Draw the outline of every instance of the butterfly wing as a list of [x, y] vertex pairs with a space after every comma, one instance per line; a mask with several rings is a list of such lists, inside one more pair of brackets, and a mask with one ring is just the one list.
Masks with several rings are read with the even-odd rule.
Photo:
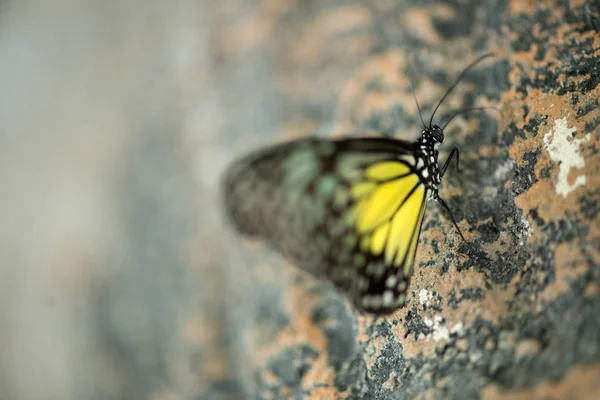
[[237, 229], [242, 233], [263, 239], [291, 258], [302, 268], [318, 276], [328, 278], [344, 291], [358, 308], [371, 312], [383, 313], [392, 311], [403, 305], [411, 274], [427, 197], [426, 187], [414, 167], [416, 162], [411, 143], [385, 138], [355, 138], [340, 140], [308, 138], [282, 144], [257, 152], [233, 164], [227, 171], [224, 182], [224, 199], [226, 210]]

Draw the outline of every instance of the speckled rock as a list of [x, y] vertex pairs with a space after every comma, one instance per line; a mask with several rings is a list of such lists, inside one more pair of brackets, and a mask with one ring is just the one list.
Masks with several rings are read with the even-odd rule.
[[[453, 170], [441, 189], [473, 249], [460, 242], [448, 219], [431, 203], [426, 215], [407, 306], [386, 318], [357, 313], [329, 283], [317, 281], [276, 258], [264, 258], [268, 250], [240, 244], [243, 259], [232, 262], [236, 279], [246, 274], [255, 278], [251, 288], [240, 282], [232, 324], [226, 329], [238, 343], [246, 343], [243, 383], [237, 390], [252, 398], [355, 398], [374, 399], [431, 398], [597, 398], [600, 394], [600, 278], [599, 157], [600, 8], [590, 2], [495, 2], [466, 4], [375, 1], [280, 6], [275, 12], [266, 3], [250, 12], [228, 36], [240, 33], [239, 26], [247, 27], [246, 37], [269, 28], [271, 33], [252, 43], [236, 44], [235, 54], [226, 54], [223, 63], [243, 68], [245, 60], [260, 59], [273, 74], [257, 85], [279, 98], [279, 104], [248, 107], [258, 112], [275, 114], [281, 125], [264, 133], [279, 140], [317, 132], [328, 135], [385, 135], [414, 139], [419, 133], [418, 113], [410, 92], [410, 73], [415, 75], [417, 95], [427, 116], [451, 81], [474, 56], [492, 50], [498, 56], [470, 72], [436, 117], [443, 122], [457, 110], [483, 106], [497, 108], [455, 119], [447, 131], [446, 152], [455, 144], [461, 151], [462, 174]], [[245, 132], [235, 136], [236, 143], [268, 142], [267, 138], [256, 140]], [[216, 388], [206, 393], [226, 393]]]
[[[600, 39], [600, 6], [597, 1], [431, 1], [401, 0], [345, 1], [243, 0], [159, 2], [71, 2], [67, 8], [32, 1], [2, 2], [0, 40], [4, 101], [0, 115], [1, 144], [0, 251], [0, 399], [414, 399], [600, 399]], [[488, 107], [485, 111], [459, 115], [448, 127], [441, 160], [454, 145], [460, 149], [461, 173], [451, 166], [440, 189], [471, 246], [461, 242], [448, 218], [434, 202], [428, 205], [406, 306], [386, 317], [357, 312], [330, 283], [314, 279], [263, 244], [239, 237], [226, 222], [219, 199], [219, 179], [228, 162], [253, 148], [306, 135], [383, 135], [413, 140], [420, 134], [420, 122], [411, 91], [411, 75], [425, 116], [429, 115], [452, 80], [472, 59], [490, 50], [497, 54], [470, 71], [435, 116], [442, 123], [463, 108]]]

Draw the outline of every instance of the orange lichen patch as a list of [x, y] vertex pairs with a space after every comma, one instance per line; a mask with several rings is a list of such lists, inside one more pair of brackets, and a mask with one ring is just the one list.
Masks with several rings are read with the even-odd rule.
[[[504, 288], [496, 286], [485, 291], [485, 297], [475, 301], [465, 301], [461, 302], [456, 310], [446, 309], [444, 315], [450, 321], [462, 321], [465, 325], [469, 325], [471, 321], [478, 317], [487, 320], [497, 323], [507, 314], [509, 301], [513, 298], [516, 291], [516, 284], [519, 278], [515, 278]], [[438, 286], [441, 293], [449, 293], [453, 289], [458, 293], [463, 289], [476, 287], [485, 288], [485, 278], [482, 273], [477, 272], [470, 270], [465, 270], [447, 274], [448, 278], [442, 280], [441, 284]]]
[[[411, 61], [404, 53], [396, 50], [391, 51], [371, 57], [345, 85], [341, 92], [339, 105], [336, 115], [336, 131], [341, 133], [356, 125], [356, 121], [364, 120], [376, 115], [382, 125], [394, 126], [393, 116], [387, 122], [383, 113], [393, 109], [394, 104], [401, 104], [405, 112], [417, 115], [418, 109], [413, 97], [410, 77], [403, 72]], [[415, 94], [421, 103], [433, 103], [438, 101], [447, 88], [438, 86], [423, 77], [415, 88]], [[455, 123], [461, 132], [471, 132], [479, 126], [477, 120], [458, 118]], [[446, 99], [445, 106], [449, 108], [460, 109], [462, 105], [461, 96], [455, 95]], [[403, 139], [410, 140], [418, 135], [419, 129], [413, 131], [399, 133]], [[444, 63], [446, 68], [451, 67], [456, 63], [459, 69], [458, 61], [443, 59], [431, 60], [436, 63]], [[461, 86], [461, 90], [467, 91], [468, 83], [464, 82]], [[372, 82], [377, 82], [377, 89], [372, 88]]]
[[[565, 217], [566, 210], [578, 210], [578, 198], [577, 194], [585, 191], [587, 187], [594, 187], [594, 183], [600, 180], [595, 173], [597, 166], [600, 161], [597, 156], [588, 156], [584, 168], [581, 169], [573, 168], [569, 171], [568, 182], [574, 182], [576, 177], [583, 175], [588, 182], [572, 191], [566, 198], [558, 193], [559, 175], [559, 171], [560, 165], [551, 160], [545, 148], [538, 160], [535, 170], [536, 177], [541, 180], [540, 173], [544, 168], [551, 168], [551, 174], [549, 179], [539, 181], [533, 185], [525, 192], [516, 198], [516, 204], [520, 208], [527, 214], [530, 210], [535, 208], [541, 218], [547, 221], [557, 220]], [[511, 156], [517, 163], [520, 155], [524, 155], [523, 146], [513, 146], [510, 152], [516, 152], [515, 157]], [[593, 145], [593, 143], [582, 145], [581, 155], [585, 158], [589, 153], [588, 149]], [[551, 131], [543, 126], [541, 130], [546, 132]], [[534, 146], [529, 146], [529, 151], [532, 151]], [[537, 140], [531, 140], [532, 143]]]
[[[590, 38], [593, 40], [592, 48], [598, 49], [598, 44], [600, 40], [596, 32], [592, 30], [581, 33], [578, 28], [580, 28], [584, 25], [584, 21], [579, 23], [569, 24], [563, 24], [557, 28], [557, 34], [549, 38], [548, 43], [553, 46], [559, 45], [569, 40], [577, 40], [582, 42]], [[579, 77], [589, 77], [589, 75], [582, 75]], [[597, 50], [595, 53], [596, 56], [600, 50]], [[554, 47], [551, 47], [552, 51], [555, 52]]]
[[[475, 113], [469, 116], [463, 114], [454, 119], [446, 130], [446, 137], [451, 139], [453, 143], [460, 147], [464, 142], [465, 146], [469, 141], [468, 135], [476, 136], [479, 134], [489, 134], [489, 132], [481, 132], [479, 114]], [[454, 110], [459, 110], [465, 107], [461, 102], [460, 96], [456, 96], [444, 101], [444, 106]], [[480, 107], [495, 107], [496, 105], [481, 101], [477, 101], [475, 106]], [[485, 151], [491, 148], [495, 148], [497, 154], [499, 149], [497, 145], [488, 145], [477, 150], [486, 152]], [[445, 147], [446, 147], [445, 151], [449, 154], [450, 146], [446, 144]], [[440, 125], [446, 122], [443, 120], [435, 121]], [[477, 158], [473, 155], [469, 154], [469, 158]], [[466, 157], [463, 161], [467, 161]]]
[[[403, 71], [409, 62], [406, 55], [396, 50], [392, 50], [387, 53], [380, 54], [370, 59], [345, 86], [340, 97], [340, 106], [337, 113], [341, 124], [353, 125], [347, 122], [365, 119], [380, 111], [387, 111], [395, 104], [401, 104], [406, 112], [417, 115], [418, 110], [412, 94], [410, 79]], [[434, 84], [427, 79], [423, 79], [415, 88], [415, 94], [421, 103], [433, 103], [438, 101], [446, 88]], [[446, 107], [458, 109], [461, 107], [461, 97], [456, 95], [447, 99], [445, 103]], [[476, 122], [470, 121], [463, 121], [461, 131], [472, 131], [476, 126]], [[403, 138], [409, 140], [418, 134], [420, 130], [416, 129], [408, 135], [403, 135]], [[367, 89], [373, 81], [377, 81], [379, 85], [379, 90]], [[467, 90], [465, 82], [461, 87], [462, 90]], [[438, 60], [434, 62], [445, 62], [448, 60]], [[376, 96], [372, 96], [372, 92], [376, 92]], [[461, 120], [457, 119], [459, 125]]]
[[[297, 63], [306, 64], [313, 64], [322, 61], [323, 57], [326, 53], [324, 50], [338, 36], [359, 28], [367, 28], [371, 20], [371, 16], [368, 8], [361, 4], [352, 4], [345, 7], [336, 8], [326, 13], [321, 14], [308, 30], [299, 38], [295, 46], [292, 50], [292, 60]], [[346, 38], [344, 44], [346, 51], [351, 50], [353, 42]], [[362, 47], [364, 44], [359, 46], [358, 50], [362, 51], [367, 49]]]
[[571, 8], [580, 7], [584, 5], [588, 4], [588, 0], [571, 0], [570, 3]]
[[361, 108], [361, 116], [367, 116], [385, 112], [401, 101], [402, 101], [402, 97], [383, 93], [379, 92], [369, 92], [364, 94], [363, 99], [362, 97], [363, 104]]
[[[414, 35], [424, 40], [439, 43], [441, 39], [440, 35], [433, 25], [432, 22], [431, 8], [424, 7], [420, 8], [409, 8], [402, 14], [402, 24]], [[438, 9], [437, 5], [434, 9]]]
[[197, 316], [186, 319], [181, 329], [181, 337], [185, 343], [192, 345], [202, 345], [208, 343], [215, 343], [219, 338], [219, 336], [223, 333], [219, 331], [217, 324], [211, 323], [205, 319]]
[[396, 385], [396, 379], [397, 375], [396, 371], [392, 371], [389, 375], [387, 380], [382, 384], [382, 388], [386, 390], [392, 391], [395, 389]]
[[286, 297], [285, 303], [287, 307], [293, 309], [293, 318], [288, 325], [267, 342], [262, 331], [259, 327], [253, 327], [246, 332], [247, 342], [255, 343], [256, 347], [253, 351], [253, 363], [259, 368], [264, 380], [272, 381], [277, 379], [272, 373], [264, 369], [270, 359], [277, 356], [281, 351], [300, 345], [307, 345], [315, 349], [318, 354], [315, 358], [311, 359], [310, 368], [302, 378], [302, 384], [307, 390], [317, 385], [333, 386], [333, 381], [335, 377], [335, 373], [327, 363], [327, 339], [321, 328], [313, 322], [308, 313], [311, 308], [309, 303], [313, 300], [305, 292], [302, 285], [290, 285], [285, 289]]
[[250, 51], [256, 47], [266, 44], [273, 35], [276, 24], [280, 17], [293, 6], [294, 0], [284, 0], [276, 2], [268, 1], [262, 1], [258, 8], [252, 12], [247, 13], [241, 21], [235, 21], [228, 25], [229, 30], [224, 30], [220, 38], [220, 50], [224, 56], [230, 57], [235, 56], [242, 56], [244, 52]]
[[[547, 147], [552, 139], [552, 133], [555, 128], [555, 121], [567, 118], [568, 127], [573, 127], [579, 132], [583, 132], [586, 120], [575, 120], [571, 115], [577, 113], [566, 96], [562, 96], [543, 94], [538, 89], [529, 91], [527, 103], [530, 107], [530, 113], [526, 119], [517, 124], [521, 128], [533, 118], [543, 115], [547, 116], [547, 123], [541, 125], [534, 137], [528, 137], [527, 139], [517, 138], [509, 151], [510, 158], [519, 166], [524, 166], [526, 153], [542, 150], [533, 172], [539, 181], [516, 199], [516, 204], [526, 214], [532, 209], [536, 208], [541, 218], [548, 220], [563, 219], [566, 210], [573, 210], [577, 208], [577, 195], [572, 195], [565, 198], [559, 196], [555, 187], [558, 177], [560, 166], [552, 159]], [[588, 160], [583, 170], [572, 169], [571, 173], [578, 174], [592, 175], [597, 161]], [[588, 153], [588, 149], [593, 145], [593, 140], [583, 143], [581, 153], [584, 158]], [[541, 177], [541, 171], [546, 168], [551, 168], [551, 177], [545, 180]], [[583, 190], [585, 188], [578, 188], [575, 192]], [[513, 100], [513, 103], [522, 103], [521, 102]], [[520, 105], [513, 104], [513, 107]]]
[[482, 243], [481, 247], [488, 257], [492, 260], [496, 261], [498, 258], [498, 254], [502, 254], [509, 248], [511, 248], [516, 245], [511, 232], [507, 231], [502, 231], [499, 235], [498, 239], [491, 243]]
[[346, 85], [342, 91], [340, 101], [352, 104], [363, 94], [368, 83], [374, 79], [378, 79], [391, 93], [397, 92], [402, 94], [410, 86], [410, 82], [407, 77], [401, 74], [401, 69], [405, 66], [406, 60], [405, 54], [396, 50], [392, 50], [386, 53], [383, 53], [369, 59]]
[[402, 25], [414, 35], [422, 40], [432, 43], [438, 43], [443, 39], [432, 23], [433, 19], [436, 18], [442, 19], [448, 21], [455, 17], [456, 10], [442, 3], [431, 6], [421, 6], [413, 8], [406, 8], [402, 15]]
[[517, 14], [525, 14], [532, 15], [537, 8], [538, 4], [538, 0], [510, 0], [509, 7], [511, 12]]
[[588, 284], [584, 292], [584, 296], [589, 299], [596, 295], [599, 291], [600, 293], [600, 285], [592, 282], [593, 283]]
[[200, 385], [204, 383], [227, 378], [231, 372], [228, 358], [224, 349], [213, 342], [210, 346], [208, 342], [203, 344], [204, 347], [202, 363], [197, 368], [192, 371], [190, 368], [189, 361], [185, 359], [186, 356], [182, 354], [181, 356], [176, 355], [168, 364], [170, 368], [181, 381], [187, 384], [187, 386]]
[[490, 145], [485, 145], [478, 148], [477, 151], [477, 157], [471, 157], [474, 158], [484, 159], [496, 157], [502, 153], [500, 147], [496, 144], [488, 144]]
[[[335, 373], [327, 364], [322, 362], [318, 362], [318, 364], [313, 366], [310, 370], [308, 370], [303, 378], [303, 386], [306, 388], [310, 388], [316, 381], [320, 384], [330, 385], [333, 386], [335, 377], [336, 377]], [[326, 356], [322, 357], [322, 359], [326, 360]]]
[[149, 400], [179, 400], [183, 399], [182, 395], [172, 390], [165, 390], [163, 391], [159, 391], [154, 393], [150, 395]]
[[368, 375], [371, 376], [372, 368], [377, 360], [378, 355], [382, 354], [383, 348], [389, 341], [386, 337], [377, 336], [377, 337], [372, 338], [368, 341], [364, 352], [362, 356], [366, 366]]
[[557, 382], [539, 384], [536, 387], [524, 389], [506, 390], [495, 384], [490, 385], [482, 391], [482, 398], [486, 400], [500, 399], [505, 400], [558, 399], [593, 399], [600, 398], [600, 363], [586, 366], [574, 366], [563, 379]]
[[[593, 54], [596, 55], [600, 54], [600, 38], [597, 34], [597, 32], [591, 30], [586, 32], [581, 33], [577, 32], [576, 33], [579, 37], [582, 42], [590, 39], [594, 41], [592, 47], [598, 50]], [[584, 23], [579, 23], [581, 24], [576, 24], [579, 26], [583, 24]]]
[[[430, 309], [425, 310], [424, 318], [430, 319], [434, 322], [432, 327], [434, 332], [426, 337], [416, 338], [412, 334], [405, 338], [405, 332], [400, 329], [394, 330], [398, 341], [404, 345], [404, 357], [411, 358], [421, 354], [425, 356], [433, 354], [436, 348], [442, 346], [448, 341], [444, 339], [447, 335], [456, 333], [460, 335], [461, 327], [469, 326], [477, 317], [497, 323], [508, 314], [508, 305], [515, 294], [517, 285], [520, 279], [518, 275], [505, 287], [497, 287], [486, 289], [484, 298], [471, 301], [462, 301], [456, 309], [445, 307], [438, 317], [443, 317], [443, 322], [438, 327], [435, 321], [437, 312]], [[451, 268], [448, 273], [440, 274], [439, 269], [433, 268], [419, 269], [417, 265], [409, 291], [418, 294], [408, 301], [412, 303], [419, 302], [420, 292], [424, 290], [429, 293], [436, 292], [444, 299], [448, 299], [451, 292], [460, 293], [463, 289], [472, 288], [486, 288], [486, 278], [484, 273], [472, 270], [457, 271]], [[417, 257], [424, 262], [426, 258], [437, 256], [428, 245], [429, 241], [435, 239], [441, 244], [440, 252], [452, 251], [443, 239], [446, 234], [439, 228], [427, 230], [427, 240], [422, 240]], [[499, 243], [503, 240], [511, 242], [511, 237], [507, 234], [504, 238], [495, 243], [488, 246], [487, 253], [492, 254], [505, 248]], [[401, 318], [405, 317], [406, 310], [402, 309], [393, 317]], [[417, 303], [418, 309], [423, 306]]]
[[[600, 219], [596, 218], [592, 223], [591, 221], [588, 233], [584, 239], [584, 243], [589, 244], [587, 247], [588, 251], [587, 255], [591, 258], [591, 262], [596, 265], [600, 265]], [[599, 187], [598, 185], [594, 187]]]
[[261, 376], [265, 383], [272, 385], [276, 385], [279, 381], [276, 375], [272, 373], [272, 372], [268, 370], [263, 370]]
[[539, 296], [538, 301], [542, 305], [551, 301], [560, 295], [567, 292], [570, 288], [570, 284], [577, 278], [586, 272], [591, 267], [587, 262], [585, 258], [579, 249], [579, 246], [574, 246], [572, 242], [559, 244], [555, 251], [555, 279]]
[[[543, 203], [542, 199], [552, 198], [551, 195], [553, 192], [551, 185], [547, 182], [538, 182], [531, 187], [530, 190], [523, 193], [515, 198], [515, 203], [518, 208], [522, 210], [524, 214], [528, 216], [528, 222], [535, 230], [535, 221], [529, 216], [529, 211], [536, 208]], [[533, 243], [537, 243], [540, 238], [536, 235], [532, 235], [529, 240]], [[539, 195], [546, 196], [540, 198]]]
[[339, 390], [334, 387], [318, 387], [310, 390], [309, 394], [307, 398], [310, 399], [321, 400], [321, 399], [325, 400], [329, 400], [344, 399], [348, 397], [349, 393], [348, 391], [344, 392], [340, 392]]
[[537, 340], [533, 339], [521, 339], [516, 343], [515, 348], [515, 359], [518, 360], [527, 357], [531, 357], [536, 355], [541, 350], [542, 346], [541, 342]]
[[[457, 308], [443, 307], [443, 311], [438, 316], [437, 311], [427, 310], [424, 317], [433, 321], [432, 327], [433, 331], [431, 337], [414, 338], [415, 335], [404, 338], [405, 332], [398, 330], [394, 331], [398, 339], [403, 345], [405, 358], [413, 358], [420, 354], [427, 356], [433, 354], [437, 347], [443, 347], [447, 341], [447, 336], [453, 334], [459, 334], [465, 327], [470, 325], [475, 319], [479, 318], [497, 323], [508, 313], [509, 300], [513, 298], [516, 290], [517, 277], [505, 289], [500, 287], [486, 290], [485, 297], [474, 301], [462, 301]], [[463, 271], [451, 271], [441, 276], [436, 272], [423, 273], [423, 275], [415, 278], [412, 287], [438, 292], [445, 300], [453, 290], [458, 293], [463, 289], [476, 287], [485, 288], [485, 275], [468, 269]], [[436, 317], [443, 317], [443, 322], [436, 323]], [[419, 301], [413, 298], [412, 302]]]
[[[332, 385], [335, 373], [329, 366], [327, 362], [327, 341], [320, 328], [313, 323], [307, 315], [300, 315], [296, 314], [288, 326], [276, 335], [270, 343], [266, 343], [254, 350], [253, 355], [253, 362], [259, 366], [264, 366], [270, 358], [274, 357], [283, 350], [301, 344], [306, 344], [314, 348], [319, 354], [315, 359], [311, 360], [311, 368], [307, 371], [303, 377], [303, 386], [309, 388], [317, 383], [321, 384]], [[261, 370], [261, 374], [265, 374], [266, 370]], [[272, 380], [277, 378], [272, 377], [265, 377]]]
[[[421, 239], [417, 248], [417, 260], [420, 259], [419, 250], [427, 250], [427, 252], [423, 253], [423, 257], [431, 252], [433, 250], [427, 247], [426, 247], [428, 241], [433, 240], [443, 241], [446, 237], [446, 233], [442, 226], [435, 226], [427, 229], [423, 228], [421, 232], [421, 238], [426, 238], [427, 242]], [[427, 205], [422, 226], [424, 227], [428, 225], [431, 220], [438, 220], [441, 218], [441, 214], [436, 208], [436, 204], [433, 202], [428, 202]], [[461, 190], [451, 187], [444, 191], [444, 195], [451, 196], [460, 193]], [[457, 192], [453, 191], [457, 190]]]
[[358, 332], [356, 337], [358, 343], [364, 343], [369, 342], [370, 338], [367, 333], [368, 328], [373, 325], [377, 317], [367, 314], [363, 314], [358, 316], [357, 321], [357, 328]]
[[[443, 347], [446, 343], [445, 341], [438, 344], [437, 342], [430, 340], [426, 340], [426, 338], [415, 338], [413, 334], [404, 339], [404, 335], [401, 331], [396, 336], [397, 338], [403, 346], [403, 357], [406, 359], [414, 358], [420, 355], [424, 357], [430, 356], [434, 353], [437, 346]], [[400, 330], [400, 327], [396, 327], [395, 333]]]
[[316, 120], [305, 118], [305, 119], [293, 121], [283, 126], [281, 130], [281, 134], [277, 137], [283, 141], [288, 141], [310, 135], [315, 135], [319, 127], [319, 126]]

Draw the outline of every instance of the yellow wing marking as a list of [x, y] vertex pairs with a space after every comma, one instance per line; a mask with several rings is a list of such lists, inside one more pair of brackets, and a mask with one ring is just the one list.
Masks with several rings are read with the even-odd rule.
[[367, 198], [363, 198], [356, 204], [350, 209], [348, 211], [345, 217], [345, 219], [346, 223], [351, 225], [355, 224], [361, 213], [364, 208], [365, 203], [367, 202]]
[[375, 164], [367, 168], [365, 173], [366, 177], [373, 180], [382, 181], [408, 174], [411, 172], [410, 168], [405, 164], [400, 162], [394, 161], [388, 161]]
[[[419, 180], [417, 174], [413, 174], [382, 184], [375, 188], [369, 197], [362, 200], [363, 204], [358, 212], [358, 219], [356, 227], [359, 233], [366, 233], [376, 228], [383, 222], [390, 219], [396, 210], [405, 199], [411, 190], [415, 187]], [[413, 218], [416, 220], [418, 213], [418, 209]]]
[[378, 227], [374, 232], [372, 236], [371, 243], [371, 250], [372, 254], [377, 255], [381, 254], [385, 246], [387, 237], [390, 227], [390, 223], [386, 222]]
[[423, 185], [419, 185], [393, 217], [391, 223], [391, 227], [385, 250], [385, 264], [398, 266], [402, 263], [411, 243], [411, 238], [418, 232], [417, 225], [421, 211], [421, 207], [424, 200], [424, 189]]
[[[420, 212], [419, 217], [415, 226], [415, 230], [411, 240], [410, 246], [408, 252], [406, 256], [406, 260], [404, 266], [404, 276], [408, 276], [410, 275], [416, 253], [416, 250], [419, 239], [421, 227], [425, 210], [425, 205], [423, 205]], [[427, 197], [425, 194], [425, 198]]]
[[351, 194], [354, 199], [356, 199], [362, 197], [370, 192], [371, 192], [371, 190], [375, 188], [376, 184], [375, 182], [369, 181], [362, 181], [352, 186], [351, 190]]
[[377, 256], [383, 254], [386, 264], [398, 267], [404, 263], [405, 275], [408, 275], [413, 263], [424, 212], [425, 186], [420, 184], [418, 175], [411, 172], [410, 167], [404, 163], [395, 161], [384, 161], [373, 164], [364, 170], [363, 179], [351, 185], [349, 192], [351, 196], [356, 202], [346, 215], [346, 223], [354, 226], [359, 237], [359, 249]]

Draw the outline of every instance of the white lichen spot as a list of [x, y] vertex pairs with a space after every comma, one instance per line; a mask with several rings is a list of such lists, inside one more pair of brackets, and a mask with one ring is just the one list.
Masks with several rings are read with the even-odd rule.
[[590, 137], [589, 133], [582, 139], [570, 138], [576, 130], [574, 127], [570, 128], [567, 125], [567, 118], [555, 119], [554, 129], [544, 135], [544, 144], [546, 149], [549, 153], [552, 160], [559, 162], [559, 170], [558, 181], [556, 187], [556, 193], [561, 194], [564, 198], [578, 187], [586, 183], [586, 179], [585, 175], [581, 175], [577, 176], [573, 184], [568, 183], [568, 177], [572, 168], [583, 168], [585, 164], [583, 158], [579, 153], [579, 146], [583, 143], [588, 141]]
[[524, 229], [524, 234], [521, 238], [518, 245], [522, 246], [524, 245], [527, 239], [528, 238], [532, 235], [533, 231], [533, 229], [526, 216], [523, 215], [521, 218], [521, 223]]
[[452, 334], [461, 335], [464, 333], [464, 327], [462, 322], [458, 322], [450, 329], [450, 333]]
[[424, 319], [424, 322], [427, 327], [431, 328], [432, 332], [426, 336], [428, 340], [432, 339], [436, 341], [445, 340], [449, 340], [450, 332], [448, 328], [444, 324], [444, 319], [440, 315], [436, 315], [431, 319]]
[[504, 163], [497, 167], [497, 168], [494, 173], [494, 176], [496, 180], [505, 180], [510, 172], [513, 168], [514, 167], [514, 163], [513, 161], [509, 159]]
[[426, 288], [425, 290], [424, 288], [420, 290], [419, 295], [419, 300], [422, 305], [428, 305], [430, 300], [434, 297], [432, 295]]

